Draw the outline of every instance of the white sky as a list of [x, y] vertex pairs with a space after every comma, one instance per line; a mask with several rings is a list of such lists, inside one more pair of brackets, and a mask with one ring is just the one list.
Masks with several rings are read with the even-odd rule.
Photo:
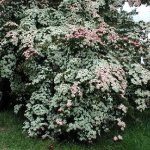
[[[135, 17], [133, 17], [135, 21], [139, 21], [142, 20], [146, 22], [150, 21], [150, 6], [148, 7], [144, 6], [146, 5], [140, 5], [142, 6], [138, 7], [137, 8], [137, 12], [139, 12], [139, 14], [134, 16]], [[131, 7], [127, 4], [129, 3], [125, 3], [124, 7], [122, 8], [125, 10], [129, 12], [136, 8], [136, 7]]]

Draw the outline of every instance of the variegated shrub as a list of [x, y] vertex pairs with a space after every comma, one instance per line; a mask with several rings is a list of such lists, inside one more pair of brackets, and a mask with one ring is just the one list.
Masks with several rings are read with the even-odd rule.
[[[0, 65], [1, 77], [9, 79], [12, 92], [12, 95], [16, 97], [15, 106], [15, 113], [18, 113], [21, 109], [25, 110], [24, 116], [26, 117], [23, 128], [27, 132], [29, 136], [34, 137], [39, 136], [43, 138], [50, 137], [59, 137], [62, 135], [74, 135], [75, 139], [82, 141], [94, 141], [103, 131], [107, 132], [111, 130], [114, 125], [120, 131], [124, 131], [126, 125], [123, 119], [129, 109], [136, 109], [143, 111], [146, 107], [146, 102], [150, 96], [149, 92], [150, 88], [150, 72], [146, 63], [148, 62], [149, 44], [145, 37], [146, 35], [144, 31], [145, 27], [144, 23], [138, 24], [133, 22], [131, 15], [124, 12], [118, 13], [116, 8], [122, 5], [123, 0], [108, 2], [104, 0], [64, 0], [59, 6], [57, 10], [52, 8], [48, 8], [40, 9], [36, 7], [26, 10], [23, 14], [19, 24], [9, 23], [16, 28], [7, 32], [5, 36], [1, 41], [0, 48]], [[113, 139], [121, 139], [121, 135]]]

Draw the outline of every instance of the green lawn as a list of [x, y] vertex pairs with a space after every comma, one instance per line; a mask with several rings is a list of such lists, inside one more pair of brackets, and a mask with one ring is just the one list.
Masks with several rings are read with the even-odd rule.
[[29, 138], [24, 134], [22, 134], [22, 132], [21, 125], [22, 127], [21, 121], [14, 116], [11, 112], [6, 112], [0, 113], [0, 150], [48, 150], [49, 145], [53, 145], [54, 146], [54, 150], [150, 150], [150, 111], [148, 111], [141, 117], [140, 118], [144, 121], [142, 122], [129, 122], [128, 127], [123, 135], [124, 139], [122, 142], [116, 143], [113, 142], [110, 137], [104, 137], [99, 140], [94, 144], [90, 146], [83, 145], [79, 144], [75, 144], [66, 142], [50, 142], [49, 140], [43, 141], [39, 139], [33, 139]]

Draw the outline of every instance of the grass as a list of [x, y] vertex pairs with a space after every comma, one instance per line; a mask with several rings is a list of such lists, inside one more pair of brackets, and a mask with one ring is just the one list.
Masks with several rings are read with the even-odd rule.
[[111, 138], [106, 137], [106, 136], [100, 139], [94, 144], [90, 146], [72, 143], [66, 142], [54, 142], [47, 140], [43, 141], [39, 139], [33, 139], [29, 138], [24, 134], [22, 132], [22, 122], [10, 112], [1, 112], [0, 115], [0, 150], [48, 150], [48, 148], [51, 144], [54, 148], [49, 149], [52, 150], [102, 150], [150, 150], [150, 111], [148, 111], [140, 117], [142, 120], [142, 122], [136, 122], [136, 123], [132, 121], [129, 122], [128, 127], [123, 135], [124, 139], [122, 142], [114, 143]]

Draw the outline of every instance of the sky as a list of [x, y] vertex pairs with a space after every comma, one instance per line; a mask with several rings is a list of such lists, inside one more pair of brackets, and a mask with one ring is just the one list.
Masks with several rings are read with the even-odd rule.
[[[137, 8], [137, 12], [139, 12], [139, 14], [134, 16], [135, 17], [133, 17], [135, 21], [139, 21], [142, 20], [146, 22], [150, 21], [150, 6], [148, 7], [144, 6], [146, 5], [140, 5], [142, 6], [138, 7]], [[125, 3], [124, 7], [122, 8], [125, 10], [129, 12], [136, 8], [136, 7], [130, 7], [128, 3]]]

